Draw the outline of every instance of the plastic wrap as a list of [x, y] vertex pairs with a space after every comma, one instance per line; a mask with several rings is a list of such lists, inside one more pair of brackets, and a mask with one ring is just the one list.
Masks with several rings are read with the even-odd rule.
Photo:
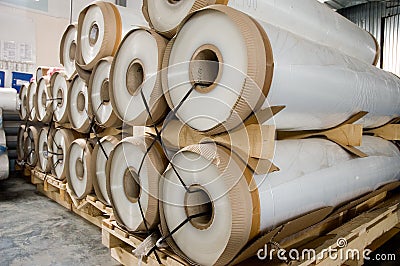
[[[134, 126], [140, 126], [151, 125], [158, 122], [165, 116], [167, 108], [167, 104], [163, 95], [161, 84], [161, 74], [162, 60], [166, 44], [166, 40], [155, 32], [151, 30], [137, 29], [139, 30], [133, 30], [126, 35], [119, 48], [112, 65], [110, 80], [111, 87], [110, 92], [110, 96], [113, 107], [120, 118], [125, 122]], [[151, 113], [151, 119], [143, 101], [140, 90], [141, 88]]]
[[40, 130], [39, 134], [38, 143], [38, 166], [43, 172], [48, 173], [51, 171], [52, 163], [52, 157], [50, 153], [51, 151], [52, 138], [52, 134], [49, 132], [50, 128], [48, 127], [44, 127]]
[[66, 162], [67, 168], [67, 181], [68, 185], [72, 192], [73, 197], [77, 199], [83, 199], [92, 192], [93, 188], [93, 180], [94, 176], [92, 172], [91, 165], [93, 148], [90, 142], [86, 140], [82, 139], [76, 139], [71, 145], [68, 150], [67, 158]]
[[120, 127], [122, 123], [115, 113], [111, 104], [110, 95], [110, 83], [109, 79], [111, 66], [113, 59], [112, 57], [108, 57], [100, 60], [96, 65], [93, 70], [90, 80], [88, 88], [91, 99], [92, 105], [92, 111], [95, 116], [97, 122], [100, 126], [105, 127]]
[[24, 148], [27, 155], [27, 164], [32, 167], [35, 167], [38, 161], [39, 152], [38, 143], [39, 131], [37, 127], [33, 126], [29, 126], [27, 130], [27, 136], [25, 140], [25, 144]]
[[17, 112], [19, 103], [18, 98], [19, 97], [17, 91], [13, 88], [0, 88], [0, 109], [2, 109], [4, 111]]
[[148, 28], [148, 24], [139, 10], [133, 10], [118, 6], [108, 2], [102, 2], [98, 1], [91, 4], [81, 11], [78, 21], [77, 46], [76, 61], [77, 65], [84, 70], [89, 71], [94, 67], [98, 60], [105, 57], [114, 55], [122, 38], [130, 29], [143, 26]]
[[[206, 73], [212, 73], [207, 77], [213, 84], [195, 88], [177, 112], [179, 119], [197, 130], [213, 134], [235, 128], [254, 111], [271, 106], [282, 105], [287, 107], [275, 116], [275, 123], [279, 130], [296, 130], [325, 129], [339, 125], [360, 111], [365, 111], [369, 113], [361, 122], [367, 129], [380, 126], [400, 115], [400, 79], [396, 76], [342, 53], [335, 49], [312, 42], [290, 32], [262, 22], [251, 21], [245, 14], [225, 6], [214, 6], [198, 12], [190, 17], [166, 49], [165, 62], [169, 69], [164, 73], [163, 85], [170, 108], [175, 108], [193, 86], [193, 72], [201, 72], [199, 79], [207, 79]], [[264, 95], [268, 95], [266, 102]]]
[[0, 154], [0, 180], [4, 180], [8, 178], [9, 176], [9, 168], [10, 170], [9, 164], [9, 160], [7, 152]]
[[50, 87], [51, 93], [56, 100], [52, 101], [53, 106], [52, 108], [54, 113], [53, 118], [56, 122], [63, 124], [69, 121], [67, 109], [68, 103], [68, 91], [69, 83], [67, 80], [67, 76], [62, 72], [58, 72], [53, 74], [50, 80]]
[[170, 168], [165, 173], [160, 192], [164, 216], [161, 218], [169, 231], [173, 230], [190, 215], [204, 212], [208, 215], [193, 219], [172, 235], [175, 247], [192, 261], [204, 265], [226, 265], [245, 245], [250, 240], [260, 234], [285, 222], [324, 207], [336, 207], [343, 203], [375, 190], [383, 185], [400, 180], [400, 152], [397, 146], [383, 139], [365, 136], [360, 149], [370, 156], [365, 158], [356, 158], [350, 155], [339, 146], [327, 140], [316, 139], [277, 141], [274, 162], [281, 170], [265, 176], [254, 176], [241, 160], [224, 148], [210, 144], [198, 145], [187, 147], [174, 156], [172, 162], [183, 181], [192, 193], [187, 193], [174, 171]]
[[71, 82], [70, 87], [68, 93], [68, 105], [67, 107], [69, 120], [73, 128], [77, 131], [83, 133], [88, 133], [90, 130], [90, 119], [92, 111], [91, 100], [88, 93], [88, 89], [86, 84], [77, 74]]
[[67, 79], [71, 79], [76, 73], [75, 64], [75, 59], [77, 40], [77, 24], [69, 24], [62, 37], [60, 45], [60, 63], [64, 66], [65, 72]]
[[21, 162], [26, 160], [26, 155], [24, 147], [26, 138], [27, 138], [26, 127], [25, 125], [20, 125], [18, 132], [17, 139], [17, 151], [18, 161], [20, 161]]
[[27, 100], [28, 120], [30, 121], [37, 122], [36, 110], [35, 106], [35, 102], [36, 94], [37, 84], [35, 81], [31, 81], [28, 88], [27, 95]]
[[79, 137], [77, 134], [70, 130], [66, 129], [57, 129], [54, 134], [53, 139], [52, 147], [52, 151], [54, 154], [52, 158], [54, 166], [52, 168], [52, 172], [56, 177], [58, 179], [63, 181], [66, 177], [66, 161], [68, 149], [71, 145], [73, 141]]
[[51, 121], [53, 112], [52, 105], [52, 96], [49, 84], [50, 83], [48, 78], [46, 77], [42, 77], [37, 84], [35, 106], [36, 111], [37, 109], [37, 117], [39, 122], [48, 123]]
[[[158, 197], [159, 180], [166, 166], [166, 160], [159, 143], [152, 145], [146, 157], [146, 152], [154, 140], [153, 137], [143, 136], [138, 138], [129, 137], [122, 140], [114, 149], [111, 153], [107, 167], [107, 189], [112, 205], [117, 222], [129, 231], [140, 232], [151, 230], [156, 228], [159, 222]], [[142, 217], [139, 205], [139, 200], [143, 212], [146, 225]], [[141, 168], [141, 162], [145, 155], [145, 160]]]
[[107, 136], [100, 139], [101, 146], [97, 143], [93, 151], [92, 171], [96, 177], [93, 180], [93, 184], [96, 195], [104, 204], [111, 206], [111, 202], [109, 197], [107, 193], [107, 186], [106, 165], [111, 152], [114, 148], [119, 142], [121, 138], [116, 136]]
[[28, 89], [28, 85], [23, 84], [20, 89], [19, 95], [20, 105], [19, 111], [20, 119], [22, 120], [26, 120], [28, 115], [28, 108], [27, 110], [28, 103], [28, 99], [27, 95]]

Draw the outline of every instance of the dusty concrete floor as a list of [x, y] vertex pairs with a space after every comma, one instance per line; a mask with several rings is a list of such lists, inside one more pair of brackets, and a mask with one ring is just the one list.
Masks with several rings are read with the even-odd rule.
[[101, 244], [101, 230], [54, 202], [36, 192], [35, 187], [27, 182], [22, 178], [14, 177], [0, 183], [0, 265], [119, 265], [116, 261], [112, 259], [107, 248]]

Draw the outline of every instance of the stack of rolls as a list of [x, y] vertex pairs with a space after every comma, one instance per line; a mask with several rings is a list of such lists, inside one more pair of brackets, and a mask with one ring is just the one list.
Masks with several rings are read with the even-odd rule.
[[38, 140], [38, 167], [41, 171], [45, 173], [49, 173], [51, 171], [52, 163], [52, 157], [51, 150], [50, 148], [52, 144], [52, 140], [51, 129], [48, 127], [44, 127], [40, 130]]
[[37, 117], [38, 121], [44, 123], [48, 123], [51, 121], [53, 112], [52, 107], [53, 107], [52, 102], [52, 95], [49, 84], [51, 80], [47, 77], [42, 77], [37, 84], [36, 93], [35, 108], [37, 112]]
[[35, 81], [31, 81], [28, 87], [27, 92], [27, 99], [26, 108], [28, 112], [27, 116], [29, 121], [33, 122], [37, 122], [36, 110], [35, 106], [35, 102], [36, 94], [37, 84]]
[[17, 154], [18, 158], [17, 158], [19, 162], [22, 162], [26, 161], [27, 153], [26, 155], [24, 147], [25, 143], [25, 139], [27, 138], [26, 129], [26, 125], [20, 125], [17, 136]]
[[70, 82], [68, 81], [68, 77], [62, 72], [57, 72], [53, 74], [50, 80], [50, 89], [51, 93], [54, 97], [52, 102], [53, 106], [52, 108], [54, 113], [53, 117], [54, 121], [60, 124], [65, 124], [69, 122], [67, 108], [69, 100], [68, 99], [68, 90]]
[[38, 145], [39, 131], [37, 127], [35, 126], [29, 126], [27, 129], [27, 136], [25, 139], [25, 146], [24, 144], [25, 153], [27, 156], [27, 164], [32, 167], [35, 167], [38, 161], [39, 152], [38, 151]]
[[69, 120], [72, 127], [75, 130], [82, 133], [87, 133], [91, 130], [90, 125], [91, 127], [91, 115], [92, 111], [91, 102], [91, 98], [89, 97], [88, 88], [85, 82], [79, 75], [75, 75], [70, 84], [68, 95], [68, 104], [67, 108]]
[[65, 31], [61, 39], [60, 48], [60, 56], [59, 54], [60, 63], [64, 68], [65, 75], [67, 79], [72, 79], [72, 78], [76, 73], [75, 62], [75, 58], [77, 42], [77, 24], [70, 24]]
[[24, 121], [27, 120], [28, 120], [28, 103], [27, 105], [28, 99], [28, 85], [24, 84], [23, 84], [20, 89], [19, 96], [20, 106], [19, 111], [20, 119]]
[[55, 177], [60, 180], [64, 180], [67, 176], [67, 166], [66, 162], [68, 153], [68, 149], [71, 145], [74, 140], [79, 138], [81, 135], [71, 130], [59, 128], [55, 130], [53, 137], [52, 146], [52, 161], [53, 163], [52, 172]]

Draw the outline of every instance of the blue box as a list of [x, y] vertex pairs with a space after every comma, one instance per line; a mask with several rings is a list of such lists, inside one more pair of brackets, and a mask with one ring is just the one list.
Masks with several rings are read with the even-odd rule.
[[0, 87], [3, 88], [5, 87], [5, 73], [4, 71], [0, 71]]
[[23, 83], [30, 82], [30, 81], [33, 76], [32, 74], [26, 73], [16, 72], [12, 72], [12, 87], [16, 89], [19, 94], [19, 92], [21, 87]]

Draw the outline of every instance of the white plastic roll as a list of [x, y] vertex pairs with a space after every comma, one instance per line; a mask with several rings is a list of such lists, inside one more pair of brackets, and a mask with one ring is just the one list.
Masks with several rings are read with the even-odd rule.
[[[235, 128], [254, 111], [264, 107], [279, 105], [287, 106], [275, 118], [276, 127], [281, 130], [294, 130], [325, 129], [339, 125], [360, 111], [370, 112], [361, 122], [367, 128], [379, 127], [400, 115], [400, 79], [394, 75], [362, 62], [335, 49], [309, 41], [287, 31], [268, 24], [251, 20], [247, 15], [226, 6], [214, 6], [197, 12], [189, 17], [177, 35], [170, 43], [165, 55], [165, 65], [170, 67], [163, 77], [163, 85], [170, 108], [175, 108], [192, 87], [195, 80], [210, 80], [215, 82], [208, 86], [197, 86], [177, 112], [178, 118], [195, 129], [213, 134]], [[267, 102], [263, 95], [268, 95]]]
[[4, 180], [8, 178], [9, 176], [9, 160], [7, 152], [6, 152], [0, 155], [0, 180]]
[[64, 129], [57, 129], [54, 134], [53, 138], [52, 149], [52, 153], [54, 153], [52, 159], [53, 163], [52, 172], [56, 177], [58, 179], [63, 181], [66, 177], [66, 162], [68, 149], [71, 145], [74, 140], [78, 138], [77, 134], [75, 134], [72, 130]]
[[39, 154], [38, 143], [39, 132], [37, 127], [33, 126], [29, 126], [27, 130], [27, 136], [25, 142], [25, 151], [27, 155], [27, 164], [32, 167], [34, 167], [37, 165], [38, 159]]
[[329, 47], [335, 48], [346, 54], [357, 58], [366, 63], [375, 65], [378, 61], [379, 57], [379, 45], [373, 36], [328, 7], [326, 5], [314, 0], [268, 0], [256, 1], [220, 0], [194, 0], [182, 1], [160, 0], [144, 0], [143, 12], [146, 18], [154, 29], [169, 37], [173, 37], [176, 32], [179, 25], [184, 19], [189, 14], [208, 5], [217, 4], [224, 4], [241, 11], [257, 19], [287, 30], [308, 39]]
[[94, 177], [90, 166], [92, 158], [92, 150], [93, 152], [92, 144], [84, 139], [76, 139], [71, 145], [68, 150], [67, 161], [67, 181], [68, 185], [72, 192], [72, 196], [77, 199], [83, 199], [92, 192], [93, 188], [93, 179]]
[[29, 121], [37, 122], [36, 111], [35, 104], [36, 92], [37, 84], [35, 81], [31, 81], [28, 88], [27, 94], [28, 100], [27, 102], [28, 118]]
[[42, 77], [37, 84], [36, 94], [35, 107], [37, 113], [37, 117], [39, 122], [48, 123], [51, 121], [52, 117], [52, 98], [53, 98], [51, 93], [49, 83], [49, 79], [46, 77]]
[[77, 40], [77, 24], [69, 24], [62, 37], [60, 45], [60, 63], [64, 66], [65, 72], [67, 79], [71, 79], [76, 73], [75, 63], [75, 59]]
[[[152, 30], [139, 29], [133, 30], [126, 35], [119, 48], [112, 65], [110, 79], [111, 85], [110, 96], [112, 104], [118, 116], [127, 123], [134, 126], [140, 126], [151, 125], [160, 121], [165, 115], [167, 108], [167, 104], [163, 95], [161, 83], [161, 76], [162, 60], [166, 45], [166, 39], [165, 39]], [[141, 94], [140, 89], [142, 90], [149, 108], [152, 119], [150, 118]]]
[[51, 171], [52, 163], [52, 156], [50, 155], [52, 142], [52, 137], [49, 127], [44, 127], [40, 130], [39, 134], [38, 145], [38, 165], [39, 169], [46, 173], [50, 172]]
[[17, 151], [18, 161], [20, 161], [21, 162], [26, 160], [26, 156], [24, 146], [25, 148], [25, 140], [27, 136], [26, 131], [26, 126], [24, 125], [20, 125], [18, 132], [17, 139]]
[[0, 109], [2, 109], [4, 111], [16, 112], [18, 109], [19, 102], [18, 100], [18, 96], [19, 98], [17, 91], [13, 88], [0, 88]]
[[112, 57], [108, 57], [101, 59], [98, 63], [94, 68], [90, 79], [88, 88], [91, 99], [92, 105], [92, 111], [95, 116], [97, 122], [100, 126], [105, 127], [121, 127], [122, 123], [115, 113], [111, 104], [110, 97], [110, 84], [109, 79], [111, 66], [113, 59]]
[[172, 235], [174, 242], [181, 252], [191, 260], [201, 265], [227, 265], [249, 241], [260, 234], [283, 223], [324, 207], [336, 207], [343, 203], [375, 190], [384, 185], [400, 180], [400, 152], [397, 146], [383, 139], [372, 137], [364, 137], [361, 150], [370, 156], [366, 158], [354, 158], [337, 145], [327, 140], [317, 139], [278, 141], [274, 162], [281, 170], [265, 176], [255, 176], [235, 154], [232, 158], [228, 150], [211, 144], [197, 145], [186, 148], [175, 155], [172, 162], [183, 181], [192, 193], [187, 193], [172, 169], [167, 170], [161, 185], [161, 195], [164, 216], [162, 218], [169, 231], [173, 230], [189, 216], [201, 213], [208, 215], [193, 219]]
[[133, 10], [118, 6], [108, 2], [102, 2], [98, 1], [91, 4], [81, 11], [78, 22], [76, 64], [85, 70], [91, 70], [97, 62], [99, 60], [107, 56], [113, 56], [115, 53], [121, 40], [126, 33], [133, 28], [142, 26], [149, 27], [140, 10]]
[[92, 167], [92, 173], [96, 176], [93, 180], [93, 185], [96, 195], [100, 201], [107, 205], [111, 206], [111, 202], [109, 197], [107, 193], [107, 184], [106, 165], [111, 152], [114, 148], [119, 142], [121, 138], [116, 136], [107, 136], [100, 139], [100, 143], [101, 144], [97, 143], [93, 151], [92, 158], [93, 156]]
[[3, 128], [0, 128], [0, 145], [5, 146], [6, 146], [6, 136], [5, 132]]
[[39, 66], [36, 71], [36, 83], [38, 83], [41, 78], [45, 76], [47, 76], [48, 72], [50, 69], [50, 67], [44, 66]]
[[67, 80], [67, 76], [62, 72], [57, 72], [53, 74], [50, 80], [50, 89], [54, 99], [52, 108], [54, 113], [53, 117], [55, 121], [61, 124], [67, 123], [69, 121], [67, 109], [68, 103], [68, 93], [69, 83]]
[[27, 110], [28, 103], [28, 99], [27, 95], [28, 89], [28, 85], [23, 84], [20, 89], [19, 95], [20, 105], [19, 113], [21, 120], [26, 120], [28, 115], [28, 108]]
[[[140, 168], [141, 162], [154, 139], [148, 136], [134, 138], [130, 137], [124, 139], [115, 147], [110, 156], [107, 166], [107, 188], [116, 219], [123, 227], [132, 232], [140, 232], [155, 229], [159, 222], [158, 195], [159, 182], [161, 175], [165, 169], [166, 165], [165, 158], [159, 143], [154, 143], [148, 153], [141, 169]], [[139, 202], [143, 212], [146, 223], [146, 226], [143, 220], [138, 202]]]
[[68, 93], [68, 108], [67, 106], [69, 120], [73, 128], [77, 131], [83, 133], [88, 133], [90, 130], [90, 119], [92, 111], [91, 100], [88, 93], [88, 89], [86, 84], [77, 74], [71, 82]]

